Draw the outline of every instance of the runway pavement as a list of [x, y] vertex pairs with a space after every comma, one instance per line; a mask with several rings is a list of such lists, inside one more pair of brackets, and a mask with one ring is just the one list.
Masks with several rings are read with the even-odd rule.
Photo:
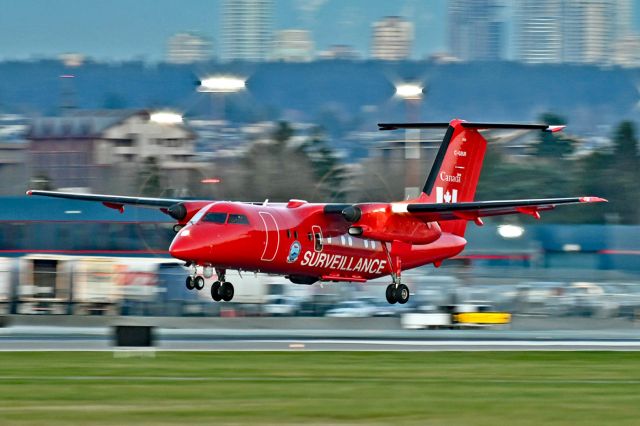
[[390, 330], [386, 331], [374, 330], [345, 331], [335, 330], [230, 330], [219, 329], [207, 330], [154, 329], [154, 346], [150, 348], [114, 348], [111, 327], [29, 327], [21, 326], [0, 329], [0, 351], [114, 351], [124, 353], [163, 351], [346, 351], [519, 351], [527, 350], [546, 351], [554, 350], [567, 351], [583, 350], [630, 351], [640, 350], [640, 335], [634, 330], [605, 330], [595, 331], [587, 330], [579, 332], [572, 330], [542, 331], [484, 330], [434, 330], [422, 331]]

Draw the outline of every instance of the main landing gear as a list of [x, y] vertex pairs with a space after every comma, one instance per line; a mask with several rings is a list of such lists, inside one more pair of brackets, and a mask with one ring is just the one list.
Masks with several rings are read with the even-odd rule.
[[403, 304], [407, 303], [410, 297], [410, 292], [408, 287], [404, 284], [390, 284], [386, 290], [386, 298], [389, 304], [394, 304], [396, 303]]
[[[234, 287], [230, 282], [225, 282], [225, 269], [216, 269], [217, 280], [211, 285], [211, 296], [214, 301], [232, 301], [235, 292]], [[197, 268], [193, 265], [192, 274], [186, 278], [186, 288], [189, 290], [202, 290], [205, 285], [205, 279], [203, 276], [197, 275]], [[208, 278], [214, 275], [211, 267], [205, 266], [203, 270], [204, 276]]]
[[406, 285], [401, 283], [401, 261], [399, 257], [396, 258], [396, 262], [393, 263], [389, 248], [387, 247], [387, 243], [382, 244], [383, 249], [386, 254], [389, 266], [391, 270], [392, 283], [386, 289], [385, 296], [388, 303], [393, 304], [397, 303], [402, 304], [406, 304], [410, 297], [410, 293], [409, 289]]

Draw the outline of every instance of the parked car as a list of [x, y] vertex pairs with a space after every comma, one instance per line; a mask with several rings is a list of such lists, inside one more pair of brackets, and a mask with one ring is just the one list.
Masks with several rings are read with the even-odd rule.
[[292, 316], [296, 314], [300, 306], [300, 302], [298, 298], [280, 295], [272, 295], [267, 297], [267, 301], [263, 308], [263, 313], [272, 316]]
[[344, 301], [339, 303], [335, 308], [328, 310], [324, 315], [328, 317], [372, 317], [376, 312], [376, 307], [364, 301], [357, 300], [355, 301]]

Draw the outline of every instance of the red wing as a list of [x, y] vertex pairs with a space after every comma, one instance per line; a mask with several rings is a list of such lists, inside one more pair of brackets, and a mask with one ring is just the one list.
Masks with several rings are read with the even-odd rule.
[[184, 200], [177, 199], [161, 198], [135, 197], [111, 195], [75, 193], [39, 190], [29, 190], [26, 195], [45, 196], [50, 197], [80, 200], [101, 202], [108, 207], [117, 209], [125, 205], [133, 205], [141, 207], [160, 208], [167, 208]]
[[517, 200], [489, 201], [454, 203], [412, 203], [406, 205], [407, 212], [416, 214], [422, 219], [426, 221], [460, 220], [460, 219], [471, 220], [482, 217], [512, 214], [528, 214], [538, 217], [540, 211], [555, 209], [556, 205], [583, 203], [606, 202], [606, 200], [598, 197], [574, 197], [572, 198], [560, 198]]

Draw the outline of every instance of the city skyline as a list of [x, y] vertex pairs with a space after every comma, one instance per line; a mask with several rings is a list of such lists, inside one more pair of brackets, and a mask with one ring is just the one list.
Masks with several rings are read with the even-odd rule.
[[[5, 3], [0, 8], [0, 36], [5, 42], [0, 48], [0, 60], [55, 58], [64, 53], [78, 53], [100, 61], [139, 59], [152, 62], [165, 60], [168, 41], [178, 33], [196, 33], [212, 40], [214, 59], [225, 59], [223, 29], [223, 0], [191, 0], [188, 9], [167, 0], [140, 0], [131, 4], [123, 0], [92, 4], [78, 0], [67, 0], [57, 3], [54, 10], [45, 14], [33, 12], [44, 9], [46, 0], [25, 0], [20, 2]], [[372, 47], [372, 25], [388, 16], [402, 16], [413, 25], [415, 37], [411, 44], [409, 59], [423, 59], [434, 54], [451, 53], [448, 39], [451, 35], [448, 12], [451, 0], [404, 0], [395, 2], [356, 0], [345, 2], [334, 0], [273, 0], [273, 31], [296, 29], [309, 31], [316, 55], [336, 45], [351, 46], [360, 57], [367, 58]], [[506, 6], [501, 8], [500, 19], [504, 20], [504, 43], [502, 57], [509, 60], [518, 60], [518, 40], [515, 28], [517, 17], [516, 2], [503, 1]], [[623, 0], [634, 7], [636, 16], [639, 0]], [[634, 16], [630, 23], [632, 30], [638, 28], [638, 19]]]
[[[135, 2], [115, 0], [105, 3], [68, 0], [56, 3], [54, 11], [46, 0], [26, 0], [19, 2], [8, 2], [0, 6], [0, 38], [6, 41], [0, 48], [0, 60], [16, 59], [53, 58], [68, 52], [81, 53], [98, 60], [117, 60], [140, 59], [159, 62], [165, 58], [167, 40], [176, 33], [196, 32], [213, 40], [215, 58], [221, 57], [223, 19], [222, 14], [223, 0], [191, 0], [188, 7], [169, 0], [139, 0]], [[317, 52], [323, 51], [334, 45], [351, 45], [364, 56], [370, 49], [372, 23], [386, 16], [405, 16], [410, 18], [416, 28], [412, 57], [421, 58], [446, 49], [446, 0], [431, 0], [424, 2], [417, 0], [388, 1], [350, 0], [347, 5], [340, 0], [274, 0], [273, 30], [294, 29], [310, 30]], [[47, 13], [38, 13], [47, 9]]]

